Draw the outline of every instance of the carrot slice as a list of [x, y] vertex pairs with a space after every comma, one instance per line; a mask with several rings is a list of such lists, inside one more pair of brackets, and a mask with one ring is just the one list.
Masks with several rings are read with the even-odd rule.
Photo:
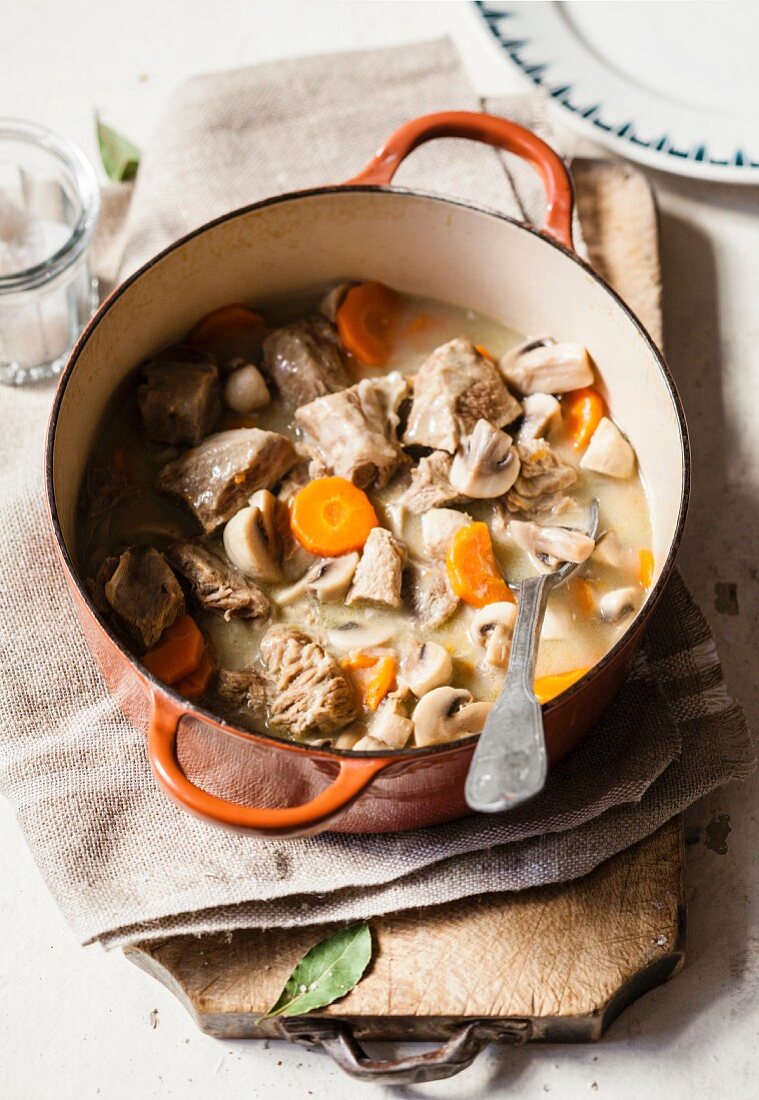
[[446, 560], [448, 576], [454, 593], [471, 606], [482, 607], [490, 603], [505, 601], [516, 602], [513, 594], [503, 578], [495, 558], [489, 528], [485, 522], [475, 522], [457, 531], [452, 541]]
[[344, 478], [334, 476], [316, 479], [305, 486], [293, 497], [290, 512], [290, 525], [295, 538], [311, 553], [329, 557], [360, 550], [364, 545], [371, 529], [379, 525], [376, 513], [366, 494]]
[[568, 590], [582, 613], [588, 617], [592, 617], [595, 611], [595, 602], [592, 585], [585, 578], [578, 577], [569, 581], [567, 585]]
[[385, 696], [396, 686], [397, 660], [395, 656], [375, 654], [359, 651], [355, 651], [342, 660], [342, 667], [358, 673], [354, 679], [361, 694], [364, 706], [371, 712], [376, 711]]
[[188, 343], [203, 350], [209, 351], [226, 358], [238, 356], [248, 360], [259, 357], [266, 327], [264, 319], [261, 315], [241, 305], [235, 304], [217, 309], [205, 315], [189, 334]]
[[173, 685], [177, 691], [192, 700], [201, 697], [207, 689], [214, 672], [214, 664], [206, 649], [204, 649], [200, 662], [193, 672], [179, 680]]
[[336, 313], [336, 321], [341, 340], [346, 350], [364, 363], [371, 366], [384, 366], [391, 353], [401, 300], [398, 293], [381, 283], [371, 282], [357, 285], [348, 291]]
[[492, 362], [495, 362], [493, 355], [489, 351], [484, 345], [474, 344], [473, 346], [480, 356]]
[[166, 684], [173, 685], [184, 678], [190, 676], [198, 667], [204, 652], [204, 642], [202, 634], [191, 616], [183, 615], [164, 631], [159, 641], [142, 657], [142, 662], [146, 668]]
[[375, 654], [371, 654], [361, 651], [354, 651], [341, 661], [342, 667], [352, 671], [359, 670], [363, 670], [374, 667], [380, 658]]
[[590, 670], [586, 667], [559, 674], [549, 675], [536, 678], [534, 685], [535, 695], [541, 704], [545, 703], [559, 695], [570, 687]]
[[395, 656], [387, 656], [378, 660], [375, 672], [367, 685], [364, 695], [364, 704], [371, 712], [375, 712], [389, 691], [395, 687], [396, 681], [397, 662]]
[[647, 548], [641, 548], [638, 553], [638, 578], [641, 584], [645, 588], [649, 588], [653, 581], [655, 564], [653, 552]]
[[574, 450], [584, 450], [601, 420], [606, 414], [606, 405], [602, 396], [592, 386], [568, 392], [562, 403], [568, 430], [573, 442]]
[[421, 313], [415, 316], [410, 319], [404, 329], [404, 335], [411, 336], [427, 331], [433, 324], [433, 318], [428, 314]]

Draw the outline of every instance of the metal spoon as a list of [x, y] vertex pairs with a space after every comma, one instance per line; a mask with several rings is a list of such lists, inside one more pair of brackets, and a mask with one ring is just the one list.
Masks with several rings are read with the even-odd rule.
[[[541, 706], [534, 693], [534, 677], [539, 638], [549, 593], [582, 570], [584, 563], [565, 562], [559, 569], [551, 573], [528, 577], [519, 583], [510, 586], [518, 595], [518, 610], [508, 668], [501, 694], [490, 712], [474, 753], [465, 785], [465, 795], [468, 806], [474, 811], [492, 813], [512, 808], [536, 794], [544, 787], [547, 771], [547, 759]], [[587, 534], [595, 540], [599, 521], [599, 503], [595, 498], [590, 504]]]

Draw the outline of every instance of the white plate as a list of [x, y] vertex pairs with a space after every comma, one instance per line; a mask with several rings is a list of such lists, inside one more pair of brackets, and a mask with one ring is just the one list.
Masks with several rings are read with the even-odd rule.
[[474, 5], [492, 43], [534, 84], [546, 89], [568, 125], [625, 157], [677, 174], [735, 183], [759, 183], [759, 3], [728, 0], [705, 2], [547, 2], [492, 2], [485, 0]]

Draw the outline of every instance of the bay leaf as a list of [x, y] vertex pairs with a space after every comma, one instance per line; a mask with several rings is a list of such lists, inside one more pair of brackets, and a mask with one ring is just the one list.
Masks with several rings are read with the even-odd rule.
[[372, 940], [368, 923], [359, 923], [340, 930], [313, 946], [299, 962], [288, 979], [278, 999], [265, 1015], [267, 1017], [300, 1015], [328, 1005], [348, 994], [360, 980], [372, 958]]
[[141, 154], [139, 148], [127, 138], [96, 119], [98, 143], [101, 159], [106, 172], [110, 179], [116, 181], [128, 181], [135, 177], [139, 166]]

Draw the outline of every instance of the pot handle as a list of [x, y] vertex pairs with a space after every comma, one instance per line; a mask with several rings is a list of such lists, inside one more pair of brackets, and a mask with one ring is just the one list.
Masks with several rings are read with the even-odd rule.
[[263, 837], [291, 838], [318, 833], [328, 828], [366, 789], [377, 774], [393, 762], [391, 758], [344, 758], [340, 760], [338, 773], [331, 785], [310, 801], [299, 806], [282, 808], [259, 808], [233, 803], [204, 791], [189, 780], [182, 770], [176, 755], [176, 737], [179, 724], [186, 712], [167, 699], [154, 693], [148, 737], [148, 755], [155, 778], [164, 791], [185, 809], [212, 823], [230, 827]]
[[402, 161], [419, 145], [437, 137], [455, 137], [476, 140], [518, 155], [533, 165], [541, 176], [547, 198], [546, 217], [541, 232], [574, 252], [572, 237], [573, 188], [571, 176], [563, 161], [551, 147], [531, 131], [504, 118], [479, 112], [451, 111], [425, 115], [404, 124], [389, 137], [359, 174], [346, 181], [344, 185], [389, 185]]

